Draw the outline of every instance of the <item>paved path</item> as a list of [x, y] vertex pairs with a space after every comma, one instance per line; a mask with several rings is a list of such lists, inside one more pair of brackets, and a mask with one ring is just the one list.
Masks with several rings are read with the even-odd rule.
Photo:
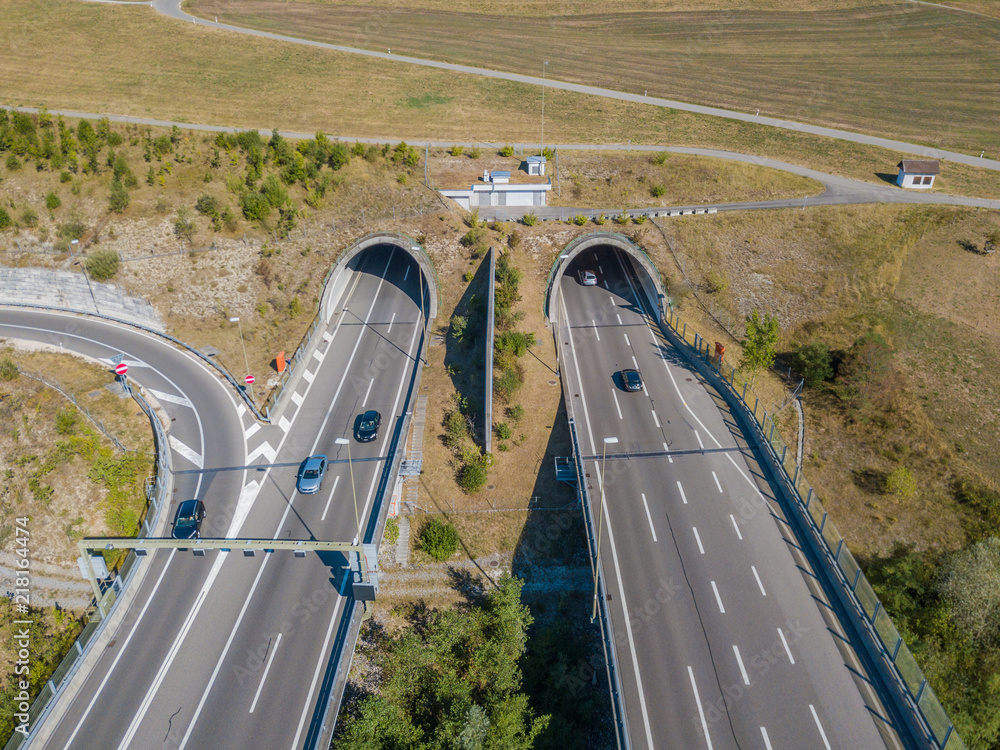
[[947, 160], [983, 168], [1000, 171], [1000, 162], [951, 151], [847, 131], [735, 111], [603, 88], [563, 82], [555, 80], [424, 59], [320, 42], [210, 21], [192, 16], [181, 10], [181, 0], [153, 0], [149, 4], [158, 12], [177, 19], [205, 26], [281, 41], [352, 54], [499, 79], [647, 105], [662, 107], [765, 125], [891, 149], [935, 159]]

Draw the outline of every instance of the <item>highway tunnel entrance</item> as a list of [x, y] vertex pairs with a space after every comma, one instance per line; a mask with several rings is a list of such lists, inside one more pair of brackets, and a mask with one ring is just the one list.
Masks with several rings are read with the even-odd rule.
[[392, 260], [388, 262], [413, 262], [422, 278], [417, 301], [428, 323], [436, 317], [438, 310], [438, 277], [432, 262], [425, 250], [417, 241], [402, 233], [379, 232], [365, 235], [354, 242], [340, 254], [328, 275], [323, 292], [320, 307], [320, 314], [324, 322], [329, 322], [352, 276], [351, 271], [361, 270], [368, 251], [388, 248], [394, 253], [401, 253], [398, 261]]
[[[547, 320], [552, 321], [558, 316], [562, 281], [565, 276], [571, 276], [580, 284], [605, 287], [609, 278], [625, 278], [631, 281], [647, 310], [660, 320], [663, 314], [666, 297], [659, 272], [644, 251], [630, 239], [621, 234], [606, 232], [594, 232], [578, 236], [563, 249], [552, 267], [546, 293], [544, 312]], [[584, 278], [586, 272], [592, 273], [595, 278]]]

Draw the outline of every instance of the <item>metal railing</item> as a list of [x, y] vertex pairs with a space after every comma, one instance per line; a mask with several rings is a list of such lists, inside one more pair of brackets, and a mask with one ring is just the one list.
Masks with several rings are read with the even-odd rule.
[[597, 544], [595, 522], [588, 492], [587, 480], [574, 419], [570, 417], [568, 421], [572, 441], [574, 465], [577, 477], [577, 486], [587, 532], [589, 555], [593, 572], [597, 579], [598, 610], [602, 633], [602, 644], [608, 669], [609, 688], [615, 725], [616, 744], [619, 750], [627, 750], [631, 747], [615, 644], [614, 632], [604, 586], [604, 577], [600, 571], [597, 559]]
[[[107, 587], [85, 627], [69, 652], [61, 661], [32, 703], [28, 711], [30, 731], [27, 736], [15, 731], [5, 746], [5, 750], [17, 750], [29, 743], [43, 720], [62, 691], [75, 674], [95, 638], [103, 629], [118, 600], [120, 594], [131, 581], [137, 569], [135, 552], [129, 552], [122, 564], [114, 581]], [[137, 536], [141, 537], [150, 536], [161, 511], [169, 503], [170, 459], [166, 432], [151, 406], [136, 388], [125, 386], [129, 393], [150, 420], [154, 433], [156, 448], [156, 474], [146, 486], [148, 506]]]
[[663, 324], [690, 348], [690, 353], [708, 365], [755, 426], [760, 446], [769, 453], [780, 479], [813, 533], [814, 539], [830, 562], [848, 602], [864, 625], [864, 631], [878, 651], [871, 656], [887, 667], [888, 675], [902, 691], [908, 704], [899, 707], [905, 711], [909, 709], [933, 746], [942, 750], [965, 750], [965, 745], [911, 653], [815, 492], [796, 463], [794, 450], [789, 450], [778, 432], [774, 421], [748, 383], [734, 368], [718, 359], [707, 340], [688, 326], [672, 309], [664, 311]]
[[496, 274], [496, 249], [489, 247], [489, 266], [487, 286], [488, 292], [486, 325], [487, 325], [484, 378], [485, 384], [484, 392], [485, 403], [484, 445], [486, 453], [491, 453], [492, 447], [493, 415], [493, 397], [494, 379], [493, 372], [495, 325], [495, 296]]

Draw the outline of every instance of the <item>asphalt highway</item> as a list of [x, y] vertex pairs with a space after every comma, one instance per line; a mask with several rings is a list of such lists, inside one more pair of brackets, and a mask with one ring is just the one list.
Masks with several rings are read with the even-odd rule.
[[[881, 720], [882, 706], [861, 675], [865, 674], [770, 491], [745, 440], [722, 401], [679, 356], [650, 321], [631, 262], [610, 247], [577, 255], [561, 282], [558, 336], [565, 397], [577, 424], [596, 520], [604, 469], [602, 561], [632, 743], [634, 748], [761, 748], [766, 750], [895, 747], [897, 740]], [[641, 370], [644, 390], [626, 393], [616, 373], [625, 367]], [[578, 272], [587, 269], [597, 273], [598, 286], [583, 286]], [[606, 446], [609, 457], [602, 463], [605, 437], [620, 441]]]
[[[399, 249], [380, 245], [360, 256], [360, 263], [289, 405], [276, 425], [256, 424], [233, 393], [197, 359], [150, 335], [78, 317], [0, 310], [0, 336], [34, 339], [109, 361], [109, 356], [123, 351], [135, 381], [163, 395], [159, 400], [171, 417], [171, 447], [176, 491], [167, 513], [170, 521], [180, 501], [198, 496], [209, 510], [201, 536], [352, 541], [358, 534], [353, 490], [362, 529], [367, 529], [388, 450], [407, 406], [424, 324], [419, 304], [421, 279], [415, 262]], [[237, 747], [300, 748], [318, 733], [323, 703], [330, 689], [331, 659], [350, 595], [345, 555], [279, 552], [246, 557], [238, 550], [195, 557], [185, 551], [161, 550], [146, 557], [148, 568], [119, 628], [92, 669], [45, 726], [45, 748], [204, 748]], [[295, 491], [296, 463], [313, 453], [326, 453], [332, 462], [319, 493], [303, 496]], [[353, 439], [355, 416], [368, 408], [380, 411], [384, 421], [375, 442], [360, 444]], [[336, 438], [349, 438], [352, 459], [370, 459], [348, 463], [346, 446], [335, 445]], [[214, 471], [213, 467], [254, 466], [260, 468]]]

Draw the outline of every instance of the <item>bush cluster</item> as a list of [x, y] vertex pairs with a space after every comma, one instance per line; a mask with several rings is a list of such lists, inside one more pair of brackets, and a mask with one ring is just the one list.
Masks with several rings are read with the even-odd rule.
[[442, 562], [448, 559], [457, 551], [459, 544], [458, 533], [452, 525], [433, 518], [425, 522], [420, 531], [419, 538], [419, 548], [435, 559]]

